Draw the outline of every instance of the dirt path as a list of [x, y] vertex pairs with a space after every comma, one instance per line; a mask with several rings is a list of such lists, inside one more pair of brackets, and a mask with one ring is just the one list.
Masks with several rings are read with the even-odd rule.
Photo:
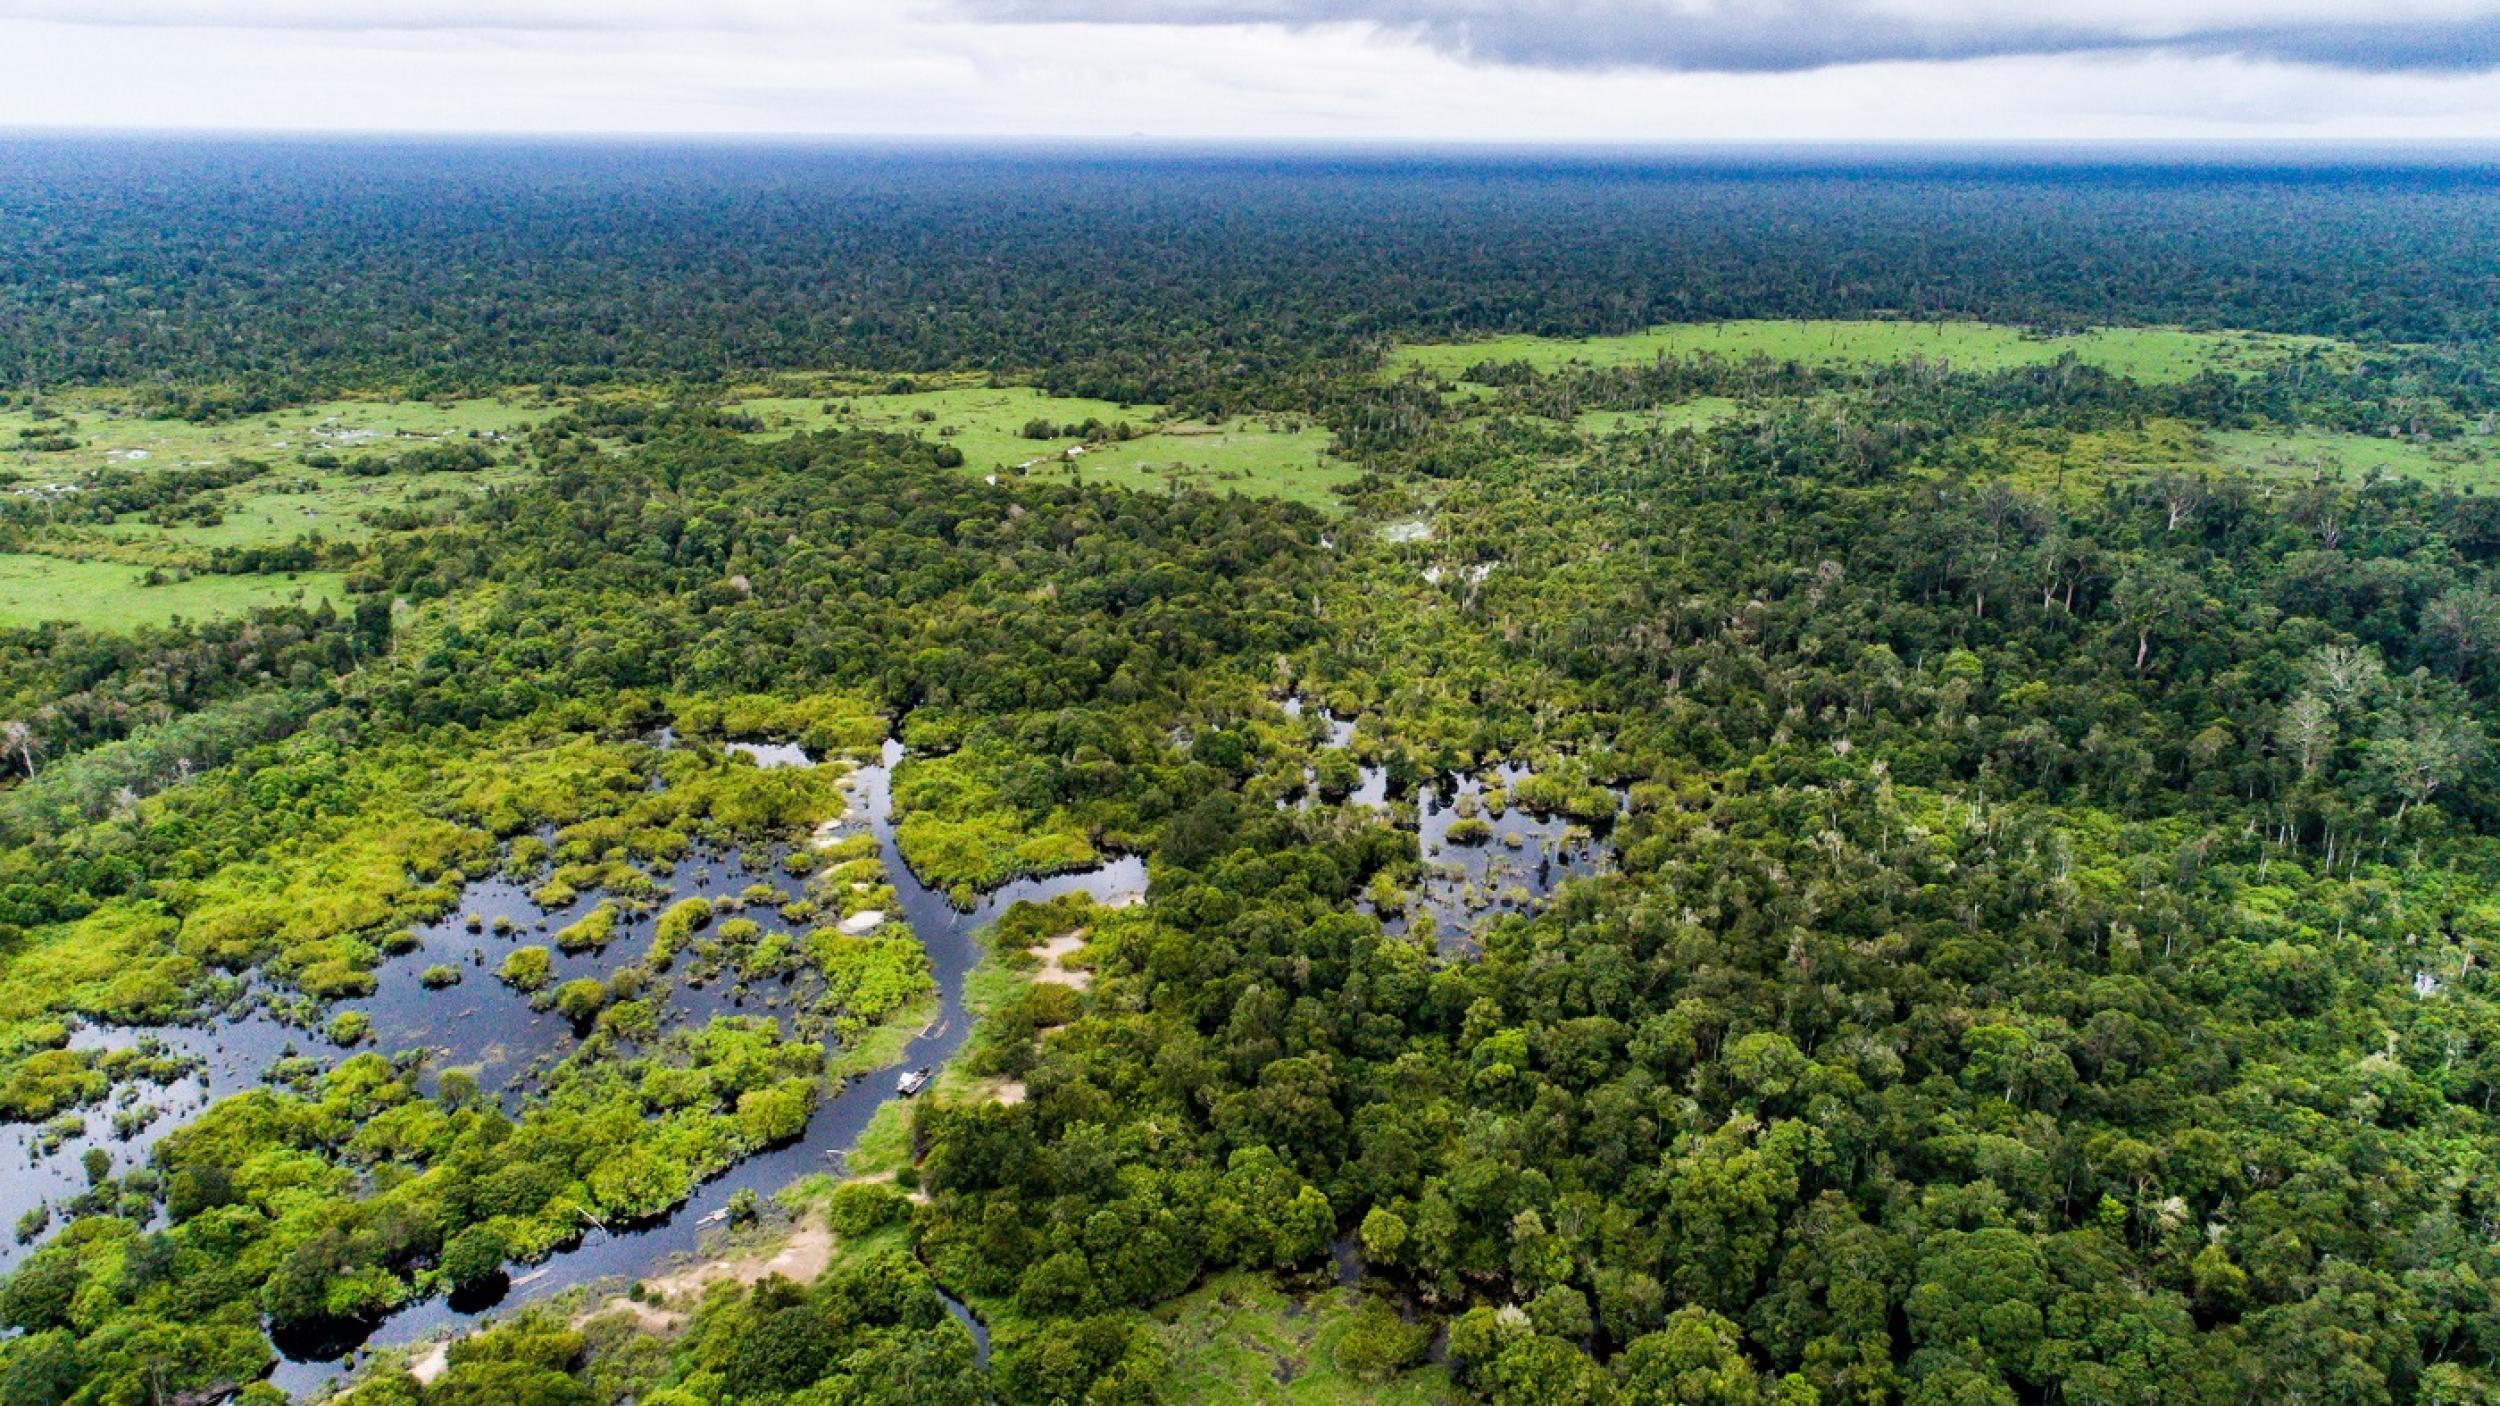
[[448, 1369], [448, 1342], [436, 1342], [409, 1363], [408, 1372], [422, 1385], [430, 1385], [441, 1377]]
[[1088, 931], [1081, 928], [1029, 949], [1041, 963], [1031, 975], [1033, 982], [1067, 986], [1080, 991], [1091, 987], [1092, 972], [1065, 965], [1065, 959], [1081, 949], [1087, 941]]
[[710, 1284], [727, 1281], [749, 1286], [775, 1274], [801, 1284], [812, 1282], [830, 1262], [834, 1237], [819, 1213], [810, 1212], [779, 1247], [748, 1251], [690, 1265], [670, 1273], [643, 1280], [644, 1302], [618, 1295], [577, 1315], [576, 1324], [613, 1311], [629, 1312], [647, 1332], [662, 1333], [674, 1330], [684, 1322], [685, 1312], [671, 1304], [698, 1298]]

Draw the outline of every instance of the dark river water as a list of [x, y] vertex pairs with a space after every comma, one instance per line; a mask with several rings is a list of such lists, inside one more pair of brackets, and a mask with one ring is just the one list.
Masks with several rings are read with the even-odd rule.
[[[600, 1232], [539, 1264], [514, 1266], [514, 1278], [490, 1300], [435, 1297], [409, 1306], [354, 1336], [280, 1340], [274, 1383], [301, 1399], [344, 1377], [360, 1352], [451, 1334], [494, 1315], [592, 1281], [642, 1278], [699, 1249], [702, 1236], [739, 1191], [767, 1196], [812, 1172], [835, 1171], [877, 1109], [895, 1095], [895, 1070], [944, 1063], [969, 1033], [962, 984], [981, 954], [974, 934], [1014, 903], [1082, 891], [1108, 903], [1142, 896], [1147, 877], [1142, 857], [1120, 857], [1089, 871], [1008, 884], [967, 913], [916, 881], [894, 844], [889, 783], [902, 746], [889, 740], [879, 761], [852, 771], [848, 813], [829, 830], [835, 840], [865, 831], [876, 837], [904, 919], [926, 949], [940, 1001], [935, 1019], [909, 1042], [897, 1064], [853, 1080], [816, 1109], [802, 1137], [730, 1167], [668, 1216], [641, 1226]], [[555, 983], [639, 961], [653, 940], [657, 913], [684, 897], [731, 898], [763, 885], [741, 912], [769, 931], [790, 931], [775, 909], [803, 894], [813, 863], [792, 874], [779, 847], [687, 858], [667, 877], [665, 896], [628, 921], [604, 950], [568, 954], [552, 950], [552, 935], [594, 909], [602, 896], [587, 892], [563, 909], [541, 912], [524, 886], [498, 876], [470, 884], [456, 913], [417, 932], [418, 945], [381, 963], [374, 995], [333, 1008], [364, 1012], [373, 1024], [372, 1050], [430, 1052], [429, 1067], [472, 1069], [482, 1087], [516, 1108], [542, 1071], [574, 1048], [571, 1022], [503, 986], [493, 974], [511, 948], [549, 945]], [[331, 1064], [345, 1055], [326, 1036], [287, 1025], [264, 1010], [246, 1009], [204, 1025], [154, 1028], [86, 1027], [73, 1032], [72, 1044], [95, 1048], [142, 1046], [194, 1057], [193, 1071], [167, 1085], [137, 1084], [79, 1115], [82, 1131], [43, 1153], [37, 1125], [0, 1125], [0, 1212], [10, 1219], [83, 1191], [82, 1153], [104, 1147], [120, 1172], [144, 1164], [155, 1143], [218, 1099], [260, 1086], [272, 1062], [299, 1053]], [[785, 1018], [809, 993], [771, 981], [742, 987], [728, 972], [706, 984], [673, 978], [661, 1003], [663, 1025], [702, 1024], [718, 1013]], [[737, 744], [763, 766], [811, 764], [796, 746]], [[126, 1106], [154, 1109], [152, 1122], [117, 1138], [113, 1115]], [[438, 964], [460, 972], [459, 984], [428, 990], [420, 975]], [[947, 1308], [972, 1331], [984, 1359], [988, 1335], [961, 1304], [949, 1299]], [[0, 1270], [33, 1248], [0, 1244]]]
[[[1084, 872], [1008, 884], [967, 913], [916, 880], [894, 843], [890, 776], [904, 749], [890, 740], [878, 762], [856, 767], [847, 782], [851, 803], [828, 837], [874, 834], [905, 920], [926, 949], [939, 999], [938, 1012], [891, 1067], [859, 1077], [817, 1107], [802, 1137], [727, 1168], [674, 1212], [644, 1226], [594, 1231], [576, 1247], [524, 1267], [490, 1299], [437, 1297], [412, 1304], [353, 1336], [280, 1340], [274, 1383], [301, 1399], [345, 1377], [361, 1353], [457, 1333], [490, 1317], [584, 1284], [646, 1277], [700, 1250], [701, 1238], [740, 1191], [766, 1196], [813, 1172], [836, 1171], [878, 1108], [895, 1096], [895, 1070], [943, 1064], [967, 1038], [963, 980], [981, 956], [975, 934], [1015, 903], [1082, 891], [1108, 904], [1144, 894], [1144, 859], [1125, 856]], [[769, 932], [791, 930], [775, 910], [804, 894], [813, 861], [791, 873], [783, 846], [687, 857], [666, 876], [666, 894], [627, 920], [602, 951], [554, 951], [552, 935], [596, 908], [603, 895], [586, 892], [561, 910], [539, 910], [526, 884], [495, 876], [469, 884], [456, 913], [416, 931], [417, 945], [381, 963], [374, 995], [333, 1007], [365, 1013], [373, 1027], [366, 1049], [429, 1052], [429, 1069], [465, 1068], [509, 1108], [517, 1108], [541, 1074], [575, 1047], [572, 1024], [494, 979], [504, 955], [519, 945], [549, 946], [555, 984], [638, 962], [652, 943], [657, 914], [682, 898], [748, 899], [739, 911]], [[164, 1085], [132, 1084], [54, 1128], [49, 1152], [42, 1125], [0, 1124], [0, 1224], [79, 1194], [86, 1182], [79, 1158], [91, 1146], [106, 1149], [117, 1173], [145, 1164], [156, 1142], [219, 1099], [260, 1086], [273, 1063], [297, 1054], [333, 1064], [345, 1054], [322, 1034], [288, 1025], [245, 996], [231, 1013], [203, 1025], [141, 1028], [86, 1026], [71, 1035], [80, 1048], [142, 1048], [189, 1058], [188, 1073]], [[1485, 775], [1420, 787], [1412, 800], [1425, 877], [1403, 914], [1383, 915], [1393, 932], [1428, 914], [1445, 953], [1467, 952], [1482, 922], [1535, 908], [1566, 878], [1601, 871], [1609, 857], [1600, 832], [1512, 807], [1498, 818], [1484, 811]], [[682, 957], [660, 1001], [663, 1025], [700, 1024], [719, 1014], [785, 1017], [812, 993], [771, 981], [742, 986], [731, 972], [697, 984]], [[1390, 805], [1384, 768], [1365, 765], [1347, 803], [1380, 810]], [[813, 764], [795, 745], [732, 745], [765, 766]], [[1449, 828], [1470, 811], [1488, 820], [1493, 838], [1478, 844], [1451, 844]], [[1329, 748], [1353, 746], [1356, 724], [1318, 709]], [[988, 1333], [951, 1297], [947, 1308], [970, 1329], [985, 1361]], [[420, 976], [437, 965], [460, 972], [458, 984], [430, 990]], [[1507, 764], [1488, 774], [1509, 790], [1528, 772]], [[0, 1272], [33, 1247], [0, 1242]]]
[[[1602, 872], [1612, 857], [1604, 841], [1610, 825], [1588, 826], [1559, 815], [1539, 816], [1513, 804], [1497, 817], [1486, 808], [1488, 775], [1507, 794], [1532, 773], [1525, 765], [1502, 763], [1488, 773], [1463, 776], [1448, 784], [1424, 784], [1415, 791], [1415, 826], [1425, 873], [1418, 890], [1407, 896], [1406, 912], [1380, 915], [1389, 932], [1404, 932], [1419, 916], [1430, 916], [1440, 951], [1454, 955], [1474, 951], [1478, 927], [1501, 914], [1533, 912], [1564, 880]], [[1288, 717], [1316, 717], [1324, 728], [1323, 746], [1334, 751], [1353, 746], [1358, 725], [1298, 696], [1281, 704]], [[1346, 802], [1376, 810], [1389, 806], [1386, 767], [1364, 764]], [[1492, 836], [1479, 843], [1453, 843], [1448, 836], [1454, 824], [1471, 814], [1488, 821]], [[1290, 804], [1307, 807], [1315, 802], [1309, 789]], [[1620, 813], [1626, 795], [1614, 790], [1615, 806]]]

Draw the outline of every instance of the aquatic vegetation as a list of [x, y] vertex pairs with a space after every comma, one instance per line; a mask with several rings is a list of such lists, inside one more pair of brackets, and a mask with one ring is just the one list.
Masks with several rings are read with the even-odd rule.
[[497, 972], [498, 979], [515, 990], [534, 994], [544, 988], [550, 978], [552, 970], [548, 949], [542, 946], [525, 946], [515, 950], [506, 957]]

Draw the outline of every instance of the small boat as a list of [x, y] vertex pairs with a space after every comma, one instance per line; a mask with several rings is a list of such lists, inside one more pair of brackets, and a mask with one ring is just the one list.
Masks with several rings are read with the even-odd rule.
[[917, 1093], [926, 1085], [933, 1075], [933, 1068], [923, 1066], [901, 1075], [897, 1080], [896, 1091], [899, 1096], [909, 1097]]
[[695, 1223], [699, 1226], [707, 1226], [728, 1219], [730, 1211], [725, 1207], [715, 1210], [702, 1217]]

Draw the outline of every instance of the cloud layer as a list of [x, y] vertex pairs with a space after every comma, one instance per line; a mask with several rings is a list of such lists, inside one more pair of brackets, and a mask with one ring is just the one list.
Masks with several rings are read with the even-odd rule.
[[1141, 25], [1275, 24], [1298, 27], [1361, 23], [1411, 34], [1443, 51], [1480, 63], [1571, 69], [1643, 68], [1695, 72], [1789, 72], [1868, 62], [1923, 62], [2104, 53], [2228, 56], [2364, 71], [2474, 72], [2500, 68], [2500, 5], [2474, 3], [2254, 4], [2191, 0], [2163, 5], [1975, 2], [1907, 3], [1882, 0], [958, 0], [961, 13], [994, 22]]
[[2500, 140], [2500, 0], [2373, 0], [2366, 23], [2353, 0], [1492, 0], [0, 0], [0, 51], [13, 61], [0, 91], [0, 126], [502, 132], [1249, 138], [1363, 141], [1604, 142], [2322, 138], [2375, 141]]

